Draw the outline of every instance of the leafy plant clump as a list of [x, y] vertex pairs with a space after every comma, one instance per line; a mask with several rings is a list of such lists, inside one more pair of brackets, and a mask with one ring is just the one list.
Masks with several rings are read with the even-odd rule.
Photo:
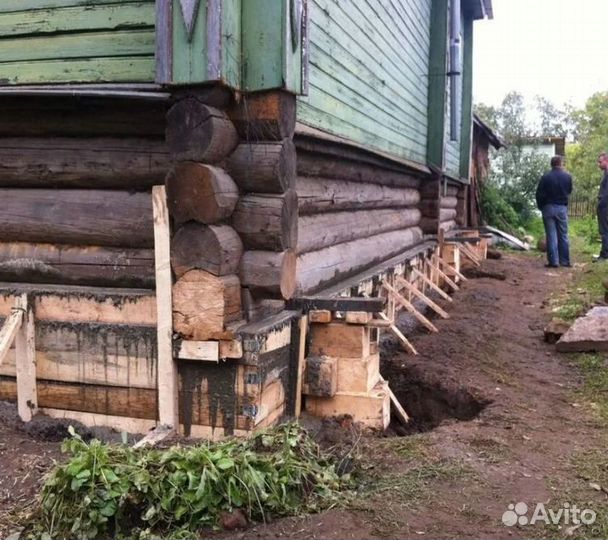
[[72, 455], [68, 462], [57, 466], [50, 474], [43, 487], [40, 516], [33, 533], [36, 537], [90, 539], [99, 537], [140, 538], [162, 537], [185, 538], [201, 528], [215, 526], [222, 513], [240, 509], [253, 520], [265, 520], [267, 516], [291, 515], [306, 511], [316, 511], [337, 504], [339, 492], [350, 484], [350, 477], [337, 474], [331, 455], [322, 453], [316, 443], [296, 424], [290, 424], [255, 435], [249, 440], [232, 440], [189, 447], [176, 446], [166, 450], [142, 449], [104, 444], [96, 440], [87, 443], [71, 429], [72, 438], [63, 442], [63, 450]]

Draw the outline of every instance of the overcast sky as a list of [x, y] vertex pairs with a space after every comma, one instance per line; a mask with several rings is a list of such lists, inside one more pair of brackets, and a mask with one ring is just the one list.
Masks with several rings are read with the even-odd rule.
[[498, 106], [506, 93], [512, 90], [518, 90], [528, 98], [538, 94], [547, 97], [557, 104], [569, 101], [580, 108], [594, 92], [602, 90], [608, 91], [608, 0], [493, 0], [494, 20], [476, 22], [474, 41], [474, 101]]

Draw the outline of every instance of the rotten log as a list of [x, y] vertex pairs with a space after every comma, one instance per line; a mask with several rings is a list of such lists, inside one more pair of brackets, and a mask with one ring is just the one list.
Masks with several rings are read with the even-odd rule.
[[167, 202], [170, 214], [177, 224], [192, 220], [207, 224], [211, 224], [228, 218], [233, 212], [239, 197], [238, 188], [229, 175], [220, 168], [189, 161], [177, 164], [168, 174], [165, 183], [167, 191]]
[[281, 142], [251, 143], [243, 143], [239, 145], [227, 161], [227, 170], [234, 180], [243, 191], [257, 193], [282, 193], [295, 186], [296, 168], [296, 153], [292, 140], [287, 139]]
[[404, 230], [393, 231], [333, 246], [298, 256], [296, 276], [296, 291], [300, 294], [315, 292], [373, 265], [394, 256], [421, 241], [423, 236], [420, 228], [412, 227]]
[[22, 242], [0, 243], [0, 281], [79, 285], [143, 288], [153, 288], [155, 280], [154, 253], [153, 249], [135, 249], [92, 246], [75, 246], [47, 244], [33, 244]]
[[73, 188], [114, 189], [138, 190], [162, 183], [170, 165], [169, 155], [164, 141], [135, 138], [116, 139], [112, 138], [61, 138], [0, 138], [0, 187]]
[[226, 114], [219, 110], [206, 105], [195, 97], [189, 96], [176, 102], [167, 113], [166, 141], [173, 158], [178, 161], [193, 161], [207, 163], [216, 163], [227, 157], [234, 150], [238, 143], [238, 135], [234, 126]]
[[153, 228], [152, 202], [150, 193], [129, 193], [125, 191], [28, 189], [0, 189], [0, 200], [2, 200], [2, 210], [0, 214], [0, 241], [11, 242], [55, 243], [60, 244], [131, 247], [137, 248], [154, 247]]
[[367, 183], [361, 183], [315, 177], [299, 176], [297, 180], [298, 206], [300, 215], [339, 210], [348, 210], [415, 206], [420, 200], [420, 193], [415, 188], [396, 188]]
[[204, 270], [218, 276], [233, 274], [237, 273], [243, 250], [243, 245], [241, 239], [231, 226], [223, 225], [202, 225], [190, 221], [178, 229], [171, 242], [171, 263], [173, 270], [178, 278], [187, 272], [194, 269]]
[[201, 270], [191, 270], [183, 275], [173, 286], [173, 328], [183, 339], [202, 341], [210, 339], [232, 339], [232, 332], [227, 330], [227, 323], [242, 319], [241, 302], [241, 290], [239, 278], [235, 275], [225, 276], [216, 276]]
[[292, 138], [295, 129], [296, 115], [296, 100], [294, 95], [288, 92], [272, 90], [243, 96], [241, 101], [229, 111], [229, 115], [235, 126], [241, 139], [245, 141], [255, 141], [282, 140], [286, 138]]
[[419, 224], [420, 218], [420, 211], [415, 208], [408, 208], [392, 209], [365, 210], [350, 212], [335, 212], [301, 217], [298, 226], [298, 234], [297, 253], [300, 254], [317, 250], [334, 245], [390, 231], [408, 228]]
[[241, 259], [240, 278], [243, 285], [255, 290], [263, 290], [280, 296], [285, 299], [291, 298], [295, 292], [296, 256], [291, 249], [280, 253], [268, 251], [246, 251]]
[[289, 190], [282, 195], [262, 194], [247, 195], [240, 198], [233, 215], [232, 222], [235, 229], [241, 237], [245, 246], [251, 249], [282, 251], [296, 246], [298, 230], [298, 199], [295, 190]]

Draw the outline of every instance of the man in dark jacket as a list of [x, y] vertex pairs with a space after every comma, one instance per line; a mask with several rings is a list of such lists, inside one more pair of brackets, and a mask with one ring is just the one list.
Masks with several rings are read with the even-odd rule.
[[537, 188], [536, 195], [537, 207], [541, 209], [546, 236], [547, 262], [546, 266], [556, 268], [560, 265], [566, 267], [570, 266], [568, 231], [568, 198], [572, 191], [572, 176], [562, 168], [562, 159], [559, 155], [551, 159], [551, 170], [543, 175]]
[[599, 190], [597, 212], [599, 231], [601, 238], [601, 249], [600, 254], [597, 260], [600, 261], [608, 260], [608, 153], [602, 153], [598, 158], [598, 166], [603, 171], [603, 175]]

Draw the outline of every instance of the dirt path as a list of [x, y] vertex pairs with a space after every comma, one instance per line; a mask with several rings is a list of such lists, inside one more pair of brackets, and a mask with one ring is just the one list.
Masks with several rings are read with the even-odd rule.
[[[407, 356], [391, 343], [385, 344], [382, 372], [416, 421], [414, 428], [425, 432], [402, 437], [402, 428], [394, 424], [391, 437], [363, 437], [356, 446], [365, 470], [360, 493], [347, 507], [312, 516], [286, 519], [225, 536], [232, 538], [515, 538], [571, 535], [588, 538], [601, 531], [588, 525], [574, 530], [536, 525], [509, 527], [500, 521], [509, 504], [526, 502], [532, 510], [539, 501], [557, 511], [565, 501], [598, 510], [599, 517], [607, 495], [592, 490], [574, 466], [581, 453], [603, 447], [605, 426], [576, 394], [582, 380], [570, 357], [559, 354], [542, 340], [543, 328], [551, 316], [547, 301], [551, 294], [565, 287], [575, 271], [546, 271], [539, 258], [509, 255], [498, 261], [485, 261], [486, 268], [507, 273], [506, 281], [483, 278], [468, 281], [447, 307], [451, 319], [434, 321], [441, 331], [433, 336], [420, 331], [412, 338], [421, 356]], [[40, 451], [40, 469], [57, 453], [57, 443], [39, 443], [0, 420], [0, 436], [5, 444], [0, 449], [0, 489], [4, 492], [14, 481], [19, 497], [31, 496], [36, 487], [30, 475], [22, 487], [18, 485], [25, 475], [20, 454], [30, 456]], [[0, 507], [0, 538], [6, 530], [8, 505]], [[349, 432], [336, 436], [342, 441]]]
[[365, 440], [360, 450], [373, 478], [363, 499], [354, 503], [356, 510], [334, 510], [329, 513], [257, 527], [246, 534], [246, 538], [516, 538], [571, 535], [588, 538], [596, 535], [598, 529], [583, 527], [573, 530], [551, 526], [506, 527], [501, 519], [509, 504], [524, 502], [530, 507], [528, 518], [539, 501], [557, 511], [565, 501], [598, 510], [598, 522], [606, 496], [593, 491], [573, 467], [581, 453], [603, 447], [604, 425], [576, 399], [581, 380], [569, 357], [555, 352], [554, 347], [543, 342], [543, 327], [552, 318], [548, 302], [550, 295], [565, 288], [574, 271], [547, 271], [538, 257], [506, 256], [502, 260], [484, 262], [486, 268], [507, 273], [507, 280], [483, 279], [469, 280], [448, 307], [451, 319], [434, 321], [441, 333], [432, 336], [422, 332], [412, 338], [421, 355], [413, 358], [391, 347], [383, 359], [383, 373], [410, 413], [418, 419], [418, 428], [433, 430], [411, 437]]

